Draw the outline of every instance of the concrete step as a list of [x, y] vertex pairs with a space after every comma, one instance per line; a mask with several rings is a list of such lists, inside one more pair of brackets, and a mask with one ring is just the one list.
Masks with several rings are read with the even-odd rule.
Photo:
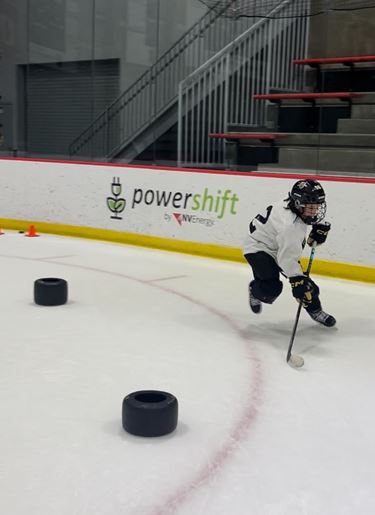
[[337, 131], [338, 133], [363, 134], [375, 134], [375, 120], [369, 119], [343, 118], [338, 120]]
[[352, 101], [353, 105], [368, 104], [375, 104], [375, 92], [363, 92], [365, 93], [358, 92], [361, 96], [353, 98]]
[[302, 146], [334, 147], [352, 147], [375, 148], [375, 134], [356, 134], [340, 133], [342, 134], [332, 133], [282, 133], [287, 135], [287, 137], [278, 139], [275, 141], [275, 145], [281, 147]]
[[375, 121], [375, 104], [354, 104], [352, 105], [351, 116], [352, 118], [369, 119], [374, 119]]
[[[280, 147], [279, 152], [278, 167], [301, 169], [310, 169], [357, 172], [375, 172], [375, 150], [366, 149], [366, 150], [342, 148], [318, 148], [314, 149], [309, 147]], [[262, 166], [267, 168], [267, 165]]]

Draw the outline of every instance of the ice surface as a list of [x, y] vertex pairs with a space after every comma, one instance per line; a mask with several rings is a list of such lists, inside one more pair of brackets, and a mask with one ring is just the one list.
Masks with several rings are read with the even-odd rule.
[[[0, 368], [0, 511], [3, 515], [253, 515], [374, 515], [375, 499], [373, 494], [375, 453], [374, 375], [375, 286], [317, 277], [324, 308], [338, 319], [337, 328], [323, 329], [302, 313], [293, 351], [305, 357], [305, 368], [295, 371], [284, 362], [297, 307], [286, 282], [283, 294], [272, 307], [266, 306], [260, 316], [252, 315], [247, 304], [247, 286], [251, 270], [245, 265], [107, 243], [43, 235], [36, 239], [8, 232], [0, 238], [1, 287]], [[155, 439], [139, 438], [125, 433], [121, 426], [121, 403], [127, 393], [140, 389], [168, 390], [178, 398], [180, 407], [178, 428], [173, 434]], [[69, 281], [69, 302], [64, 306], [44, 307], [33, 304], [33, 281], [38, 278], [55, 276]]]

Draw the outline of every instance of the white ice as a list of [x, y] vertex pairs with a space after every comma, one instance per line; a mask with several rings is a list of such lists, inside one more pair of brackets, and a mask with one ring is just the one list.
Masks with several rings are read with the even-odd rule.
[[[1, 288], [0, 365], [0, 515], [373, 515], [375, 511], [375, 483], [374, 338], [375, 286], [317, 277], [324, 308], [338, 319], [337, 328], [327, 329], [319, 326], [302, 313], [293, 351], [305, 357], [305, 368], [295, 371], [284, 362], [297, 307], [286, 282], [282, 296], [258, 317], [249, 311], [246, 292], [251, 270], [245, 265], [113, 244], [43, 235], [36, 239], [9, 232], [0, 237]], [[179, 401], [179, 422], [176, 432], [161, 438], [140, 438], [124, 432], [121, 425], [121, 403], [126, 394], [143, 388], [171, 391]], [[63, 277], [69, 282], [69, 301], [65, 306], [45, 307], [33, 304], [33, 282], [39, 277]]]

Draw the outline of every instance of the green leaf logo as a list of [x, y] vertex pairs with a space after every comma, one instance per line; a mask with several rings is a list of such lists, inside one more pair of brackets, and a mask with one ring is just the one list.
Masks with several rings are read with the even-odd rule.
[[126, 203], [125, 199], [121, 199], [123, 198], [116, 200], [115, 204], [115, 208], [116, 212], [121, 212], [125, 209]]

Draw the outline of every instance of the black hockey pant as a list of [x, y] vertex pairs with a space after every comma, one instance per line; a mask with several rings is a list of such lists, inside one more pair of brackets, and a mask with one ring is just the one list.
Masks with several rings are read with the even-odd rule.
[[[267, 253], [261, 251], [256, 253], [246, 254], [245, 257], [252, 269], [254, 277], [254, 280], [250, 283], [253, 296], [265, 303], [272, 304], [282, 292], [283, 284], [280, 279], [281, 270], [274, 259]], [[306, 307], [306, 311], [313, 312], [321, 310], [321, 304], [319, 298], [319, 288], [311, 279], [311, 283], [313, 287], [312, 294], [312, 302]]]

